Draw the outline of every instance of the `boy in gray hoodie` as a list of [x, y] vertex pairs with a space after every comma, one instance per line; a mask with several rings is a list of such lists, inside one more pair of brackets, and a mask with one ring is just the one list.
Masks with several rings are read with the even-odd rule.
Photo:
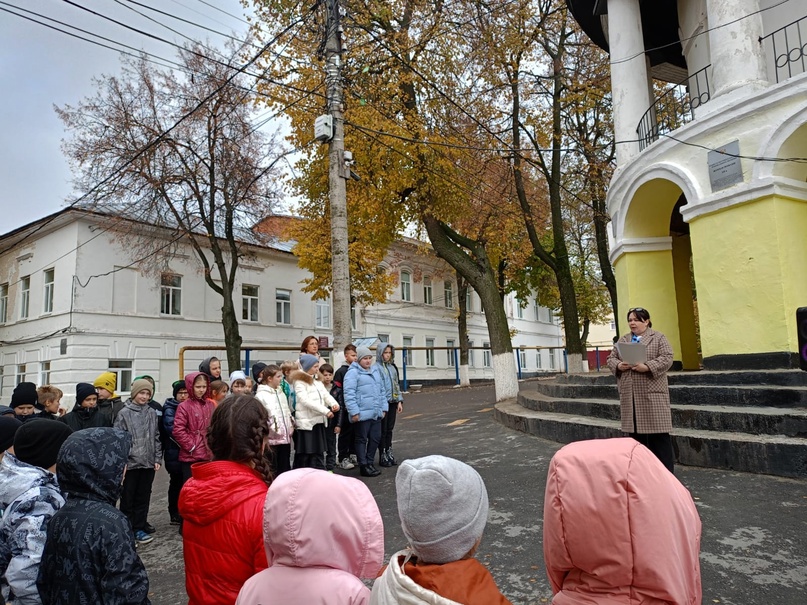
[[128, 455], [127, 468], [120, 500], [120, 510], [129, 518], [137, 544], [145, 544], [153, 540], [151, 535], [155, 530], [147, 520], [153, 481], [162, 459], [162, 452], [157, 413], [148, 404], [153, 394], [153, 387], [149, 380], [142, 378], [133, 382], [131, 389], [131, 397], [117, 415], [114, 426], [130, 433], [132, 437], [132, 445]]

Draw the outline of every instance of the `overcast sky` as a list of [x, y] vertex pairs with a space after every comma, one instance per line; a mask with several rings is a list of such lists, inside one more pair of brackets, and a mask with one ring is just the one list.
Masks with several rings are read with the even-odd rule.
[[[0, 80], [2, 84], [0, 104], [0, 207], [2, 214], [0, 233], [4, 233], [62, 208], [72, 190], [70, 169], [61, 152], [60, 143], [66, 134], [53, 109], [54, 105], [76, 104], [79, 100], [93, 93], [92, 77], [101, 74], [117, 74], [121, 65], [119, 53], [67, 35], [0, 10]], [[176, 58], [176, 49], [88, 13], [62, 0], [1, 0], [0, 8], [24, 14], [39, 21], [47, 20], [9, 7], [14, 6], [58, 20], [170, 59]], [[247, 30], [243, 8], [237, 0], [136, 0], [142, 5], [148, 5], [222, 32], [241, 37]], [[184, 40], [161, 26], [145, 19], [125, 7], [130, 6], [183, 33], [223, 46], [224, 38], [121, 0], [75, 0], [77, 4], [159, 36], [182, 44]], [[49, 22], [56, 27], [67, 29], [63, 26]]]

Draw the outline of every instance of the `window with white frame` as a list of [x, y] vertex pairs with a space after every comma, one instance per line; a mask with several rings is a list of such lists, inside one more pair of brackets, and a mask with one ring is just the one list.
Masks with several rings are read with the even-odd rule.
[[537, 350], [536, 353], [536, 367], [539, 371], [543, 368], [542, 359], [542, 354], [541, 350]]
[[466, 311], [470, 313], [474, 311], [473, 296], [473, 290], [469, 285], [466, 292]]
[[5, 324], [8, 319], [8, 291], [9, 287], [8, 283], [3, 283], [5, 284], [0, 284], [0, 323]]
[[114, 373], [116, 377], [117, 392], [121, 393], [128, 393], [131, 389], [133, 373], [133, 360], [113, 359], [108, 360], [108, 371]]
[[43, 307], [43, 313], [52, 313], [53, 309], [55, 276], [55, 270], [52, 268], [44, 271]]
[[555, 355], [556, 351], [554, 349], [550, 349], [549, 352], [549, 366], [551, 370], [557, 369], [556, 368], [556, 360]]
[[50, 379], [51, 361], [41, 361], [40, 364], [40, 375], [39, 379], [40, 381], [40, 385], [45, 385], [50, 384]]
[[444, 281], [444, 303], [445, 307], [449, 308], [453, 308], [453, 282], [449, 281]]
[[524, 303], [519, 298], [515, 298], [515, 306], [516, 318], [520, 319], [524, 319]]
[[426, 366], [431, 367], [435, 367], [435, 351], [434, 353], [435, 339], [433, 338], [426, 338], [425, 343], [427, 348], [426, 351]]
[[250, 322], [259, 322], [259, 286], [254, 285], [242, 284], [242, 320]]
[[411, 366], [413, 365], [413, 359], [411, 347], [413, 346], [413, 337], [403, 336], [403, 348], [405, 349], [403, 357], [406, 365]]
[[615, 321], [611, 321], [610, 324], [610, 330], [615, 331], [616, 329], [616, 323]]
[[447, 367], [455, 367], [455, 353], [454, 349], [455, 345], [455, 340], [451, 339], [446, 339], [446, 346], [448, 347], [447, 354]]
[[276, 323], [290, 325], [291, 323], [291, 291], [286, 289], [276, 289]]
[[492, 367], [491, 359], [490, 342], [483, 342], [483, 347], [485, 347], [483, 351], [483, 367]]
[[424, 304], [430, 305], [434, 304], [433, 303], [432, 282], [430, 277], [423, 277], [423, 290]]
[[30, 276], [21, 277], [20, 284], [20, 304], [19, 319], [26, 319], [29, 317], [30, 295]]
[[3, 391], [5, 384], [4, 385], [5, 373], [4, 366], [0, 365], [0, 394]]
[[519, 360], [520, 366], [522, 370], [527, 368], [527, 353], [526, 349], [521, 348], [520, 350], [519, 348]]
[[468, 345], [468, 363], [469, 367], [474, 367], [474, 352], [473, 348], [474, 346], [474, 342], [469, 340]]
[[401, 297], [403, 301], [411, 302], [411, 273], [407, 271], [401, 271], [400, 275]]
[[169, 273], [161, 273], [161, 306], [160, 311], [161, 315], [177, 316], [181, 315], [181, 296], [182, 276]]
[[17, 364], [16, 369], [15, 386], [25, 381], [27, 368], [26, 364]]
[[316, 328], [330, 329], [331, 325], [331, 310], [330, 301], [326, 299], [327, 300], [316, 300]]
[[536, 321], [540, 321], [540, 311], [541, 307], [540, 306], [537, 298], [533, 299], [533, 304], [534, 318]]
[[357, 329], [356, 316], [356, 310], [355, 305], [351, 304], [350, 311], [351, 324], [351, 328], [352, 330], [356, 330]]
[[389, 343], [389, 334], [378, 334], [377, 337], [380, 343]]

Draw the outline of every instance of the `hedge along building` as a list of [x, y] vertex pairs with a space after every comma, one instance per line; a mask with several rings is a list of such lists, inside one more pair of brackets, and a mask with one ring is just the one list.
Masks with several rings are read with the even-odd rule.
[[617, 278], [621, 317], [634, 306], [646, 307], [652, 313], [654, 326], [667, 335], [674, 349], [676, 364], [690, 370], [699, 368], [698, 331], [704, 369], [793, 367], [797, 361], [796, 307], [807, 305], [807, 264], [805, 260], [807, 223], [807, 6], [804, 2], [773, 0], [662, 0], [566, 0], [574, 17], [593, 41], [610, 53], [617, 165], [607, 196], [611, 219], [611, 258]]

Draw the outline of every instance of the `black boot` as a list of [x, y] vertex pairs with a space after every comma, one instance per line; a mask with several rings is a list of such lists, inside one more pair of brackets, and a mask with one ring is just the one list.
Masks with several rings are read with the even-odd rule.
[[382, 467], [391, 467], [393, 464], [390, 459], [389, 453], [389, 449], [381, 449], [379, 456], [379, 465]]
[[395, 466], [397, 465], [397, 461], [395, 459], [393, 455], [392, 449], [391, 447], [386, 450], [387, 454], [387, 458], [390, 466]]
[[360, 475], [366, 477], [375, 477], [381, 474], [381, 471], [377, 470], [371, 465], [360, 465]]

